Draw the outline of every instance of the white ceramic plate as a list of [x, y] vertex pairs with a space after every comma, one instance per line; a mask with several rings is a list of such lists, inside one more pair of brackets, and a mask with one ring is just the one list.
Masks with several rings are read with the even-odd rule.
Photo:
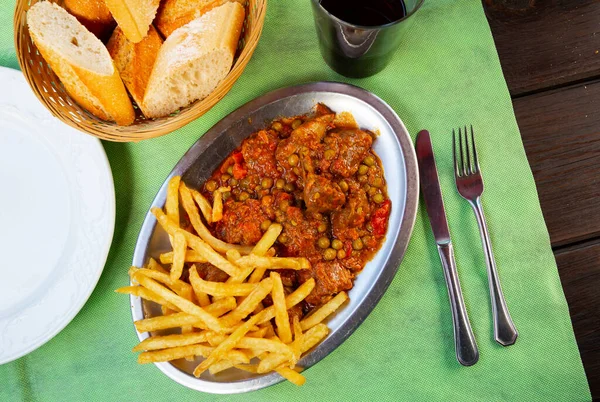
[[108, 160], [100, 141], [64, 124], [50, 114], [34, 95], [19, 70], [0, 68], [0, 167], [0, 299], [0, 364], [16, 359], [38, 348], [57, 334], [75, 317], [92, 292], [102, 272], [113, 236], [115, 217], [114, 185]]

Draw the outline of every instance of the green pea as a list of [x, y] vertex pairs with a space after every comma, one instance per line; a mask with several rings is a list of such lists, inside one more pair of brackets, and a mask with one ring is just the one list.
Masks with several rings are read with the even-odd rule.
[[285, 185], [285, 181], [282, 179], [278, 179], [275, 184], [276, 188], [279, 189], [283, 189]]
[[280, 131], [283, 129], [283, 125], [279, 122], [274, 122], [271, 127], [275, 130], [279, 132]]
[[375, 165], [375, 160], [372, 156], [368, 155], [363, 161], [364, 164], [370, 167]]
[[296, 189], [295, 188], [294, 184], [290, 183], [286, 183], [284, 187], [284, 190], [287, 192], [292, 192]]
[[281, 200], [279, 204], [279, 206], [280, 210], [284, 212], [287, 211], [287, 210], [289, 206], [290, 205], [288, 200]]
[[272, 222], [271, 221], [267, 219], [268, 220], [264, 220], [261, 224], [260, 227], [262, 231], [267, 231], [270, 226]]
[[349, 188], [348, 184], [345, 180], [341, 180], [338, 184], [340, 187], [342, 191], [347, 192]]
[[232, 177], [228, 174], [224, 174], [221, 176], [221, 180], [222, 182], [226, 182]]
[[297, 154], [293, 154], [288, 157], [288, 164], [291, 166], [297, 166], [299, 162], [299, 158]]
[[278, 237], [278, 241], [283, 244], [287, 243], [289, 239], [289, 238], [286, 233], [281, 233]]
[[261, 182], [261, 186], [265, 189], [269, 189], [272, 187], [273, 183], [273, 179], [269, 178], [263, 178]]
[[330, 240], [326, 237], [320, 237], [317, 242], [319, 248], [323, 249], [327, 249], [330, 245]]
[[334, 239], [331, 243], [331, 246], [336, 250], [341, 250], [343, 246], [343, 242], [338, 239]]
[[276, 214], [276, 219], [277, 223], [281, 223], [285, 222], [286, 218], [284, 214], [282, 213], [278, 213], [280, 214]]
[[380, 193], [378, 193], [374, 195], [373, 198], [372, 198], [375, 203], [382, 203], [384, 200], [384, 198], [382, 194]]
[[294, 129], [294, 130], [298, 128], [302, 123], [303, 122], [299, 119], [295, 119], [292, 123], [292, 129]]
[[222, 193], [222, 197], [223, 201], [224, 201], [228, 200], [231, 196], [231, 192], [229, 191]]
[[378, 177], [376, 178], [374, 178], [372, 182], [372, 186], [379, 188], [383, 187], [384, 186], [384, 182], [382, 178]]
[[378, 188], [374, 187], [372, 187], [368, 190], [368, 194], [371, 196], [375, 195], [378, 191]]
[[238, 184], [238, 180], [232, 177], [229, 181], [229, 184], [232, 186], [236, 186]]
[[337, 251], [337, 257], [338, 259], [342, 259], [346, 258], [346, 251], [342, 249], [341, 249]]
[[227, 169], [227, 173], [230, 175], [233, 175], [233, 165], [230, 165]]
[[238, 197], [238, 200], [242, 202], [246, 201], [250, 196], [247, 192], [243, 191], [243, 193], [242, 191]]
[[212, 192], [214, 192], [217, 188], [217, 183], [213, 180], [211, 180], [207, 182], [205, 186], [207, 191]]
[[366, 183], [368, 179], [368, 176], [366, 175], [359, 175], [358, 177], [358, 181], [361, 183]]
[[359, 238], [352, 242], [352, 248], [355, 250], [360, 250], [362, 249], [364, 245], [361, 239]]
[[325, 260], [329, 260], [327, 261], [333, 260], [336, 258], [337, 252], [333, 249], [331, 248], [327, 248], [324, 252], [323, 256]]
[[359, 169], [358, 170], [358, 174], [360, 175], [364, 175], [368, 172], [369, 168], [368, 166], [364, 165], [360, 165]]
[[324, 233], [327, 229], [327, 224], [325, 222], [321, 222], [317, 228], [319, 233]]
[[326, 160], [330, 160], [334, 158], [336, 153], [335, 150], [331, 149], [327, 149], [324, 153], [324, 156]]
[[250, 184], [250, 180], [247, 178], [245, 178], [241, 180], [240, 183], [239, 183], [242, 188], [248, 188]]

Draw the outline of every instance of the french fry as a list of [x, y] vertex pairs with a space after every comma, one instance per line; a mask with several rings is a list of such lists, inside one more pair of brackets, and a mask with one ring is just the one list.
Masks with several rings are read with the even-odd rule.
[[212, 223], [212, 207], [208, 201], [199, 191], [193, 189], [189, 189], [196, 203], [200, 209], [207, 223]]
[[254, 268], [254, 269], [248, 280], [248, 283], [256, 283], [262, 280], [267, 269], [266, 267], [261, 267], [263, 268]]
[[258, 285], [256, 284], [214, 282], [206, 281], [200, 278], [194, 266], [189, 269], [190, 281], [195, 291], [205, 293], [209, 295], [222, 297], [231, 296], [245, 296], [250, 294]]
[[229, 187], [220, 187], [213, 192], [213, 202], [212, 219], [213, 223], [221, 220], [223, 216], [223, 208], [222, 193], [232, 189]]
[[[293, 352], [292, 348], [278, 340], [250, 337], [248, 333], [238, 341], [235, 348], [243, 349], [247, 349], [264, 352], [270, 352], [287, 355], [288, 357], [292, 356]], [[207, 339], [212, 346], [216, 346], [223, 342], [228, 338], [224, 335], [211, 332], [207, 332]]]
[[[198, 263], [203, 263], [207, 262], [206, 258], [200, 255], [197, 251], [193, 250], [186, 250], [185, 257], [185, 262]], [[162, 264], [169, 264], [173, 263], [173, 252], [168, 252], [160, 255], [159, 257]]]
[[174, 310], [179, 310], [174, 305], [170, 303], [160, 296], [149, 290], [141, 286], [126, 286], [115, 290], [116, 293], [127, 294], [134, 295], [159, 304], [167, 307]]
[[282, 341], [286, 344], [292, 342], [292, 336], [286, 304], [285, 295], [280, 275], [276, 272], [271, 272], [269, 277], [273, 280], [272, 293], [273, 305], [275, 309], [275, 315], [276, 331]]
[[185, 258], [185, 254], [187, 247], [186, 241], [185, 237], [182, 232], [178, 231], [173, 236], [173, 262], [170, 273], [170, 277], [172, 281], [174, 281], [180, 278], [183, 271], [184, 262]]
[[258, 365], [254, 364], [248, 364], [246, 365], [235, 365], [234, 367], [245, 371], [251, 373], [257, 373], [257, 371]]
[[275, 336], [275, 332], [273, 327], [270, 321], [268, 321], [262, 325], [266, 325], [263, 327], [267, 329], [267, 330], [264, 337], [267, 338], [271, 338], [269, 337]]
[[270, 353], [261, 360], [258, 366], [257, 372], [263, 374], [261, 373], [266, 373], [271, 371], [285, 363], [289, 362], [293, 357], [291, 354]]
[[[286, 297], [286, 309], [289, 309], [299, 303], [307, 297], [311, 292], [315, 286], [315, 282], [312, 277], [300, 286], [293, 292]], [[274, 306], [269, 306], [256, 315], [260, 316], [259, 325], [269, 321], [275, 317], [275, 311]]]
[[275, 369], [276, 372], [289, 381], [298, 386], [302, 386], [306, 381], [306, 378], [301, 374], [297, 372], [296, 371], [286, 367], [279, 367]]
[[235, 264], [238, 259], [241, 258], [241, 255], [239, 251], [235, 249], [230, 249], [226, 251], [226, 256], [227, 258], [231, 263]]
[[236, 264], [242, 267], [253, 267], [256, 269], [260, 268], [273, 269], [291, 269], [295, 270], [308, 269], [310, 268], [310, 263], [306, 258], [300, 257], [273, 257], [259, 256], [254, 254], [250, 254], [239, 258], [236, 262]]
[[205, 357], [210, 355], [213, 350], [213, 347], [202, 345], [189, 345], [187, 346], [183, 346], [155, 351], [142, 352], [138, 357], [138, 363], [143, 364], [168, 361], [179, 359], [188, 356], [201, 356]]
[[218, 332], [222, 330], [219, 320], [198, 306], [186, 299], [174, 293], [157, 282], [150, 278], [140, 275], [137, 278], [140, 284], [150, 290], [161, 296], [166, 300], [178, 307], [182, 311], [199, 317], [210, 329]]
[[324, 338], [328, 335], [329, 331], [328, 327], [324, 324], [320, 323], [310, 329], [304, 333], [303, 338], [301, 350], [302, 353], [305, 353], [318, 343]]
[[[207, 294], [204, 292], [192, 286], [193, 290], [196, 296], [198, 303], [201, 307], [205, 307], [211, 304], [211, 302]], [[199, 278], [198, 274], [197, 273], [197, 269], [195, 265], [192, 265], [192, 266], [189, 273], [191, 277], [191, 273], [192, 269], [195, 273], [195, 276]], [[191, 278], [190, 281], [191, 283]]]
[[283, 228], [281, 224], [273, 223], [269, 227], [265, 232], [261, 238], [252, 250], [252, 254], [259, 256], [264, 256], [269, 249], [274, 244], [281, 232]]
[[220, 372], [230, 368], [237, 364], [249, 363], [249, 359], [246, 354], [240, 351], [236, 350], [232, 350], [227, 353], [227, 357], [220, 361], [215, 363], [209, 367], [209, 372], [212, 374], [216, 374]]
[[187, 295], [191, 293], [192, 287], [188, 284], [180, 280], [172, 280], [169, 274], [165, 273], [155, 270], [144, 268], [139, 268], [131, 267], [129, 271], [130, 277], [134, 280], [138, 275], [142, 275], [151, 278], [168, 286], [171, 290], [175, 291], [178, 295]]
[[248, 337], [259, 338], [259, 339], [264, 338], [266, 333], [267, 333], [268, 328], [267, 327], [263, 327], [256, 331], [250, 332], [247, 335]]
[[273, 285], [272, 279], [268, 278], [259, 283], [247, 297], [232, 311], [220, 319], [223, 327], [229, 327], [236, 324], [253, 312], [259, 303], [271, 292]]
[[236, 250], [239, 252], [243, 252], [248, 255], [252, 248], [243, 246], [230, 244], [224, 242], [214, 237], [203, 223], [193, 199], [190, 191], [182, 181], [179, 188], [182, 204], [190, 219], [191, 224], [201, 239], [211, 246], [215, 250], [222, 253], [226, 253], [229, 250]]
[[164, 274], [168, 274], [168, 271], [163, 268], [155, 259], [151, 258], [150, 257], [148, 264], [147, 263], [147, 268], [151, 270], [155, 270]]
[[300, 322], [301, 327], [303, 331], [308, 330], [322, 321], [339, 308], [348, 298], [346, 292], [342, 291], [324, 305], [307, 317]]
[[[170, 179], [168, 184], [166, 197], [165, 208], [166, 213], [170, 220], [174, 222], [178, 227], [180, 226], [179, 203], [179, 199], [178, 192], [179, 184], [181, 179], [180, 176], [175, 176]], [[170, 235], [169, 238], [172, 244], [173, 240], [172, 235]]]
[[231, 276], [239, 276], [240, 269], [229, 262], [229, 261], [214, 250], [204, 241], [191, 233], [178, 228], [159, 208], [153, 207], [151, 211], [155, 216], [157, 220], [166, 232], [171, 235], [180, 230], [186, 237], [188, 244], [188, 246], [196, 251], [206, 258], [207, 262], [222, 270]]
[[222, 358], [225, 353], [235, 347], [235, 346], [240, 339], [255, 326], [258, 320], [258, 316], [254, 316], [240, 326], [223, 342], [217, 346], [209, 356], [199, 365], [195, 369], [193, 373], [197, 378], [210, 366]]
[[132, 349], [134, 352], [143, 351], [148, 351], [197, 344], [207, 341], [207, 331], [202, 332], [183, 334], [178, 334], [162, 336], [153, 336], [148, 338], [141, 342]]
[[302, 353], [303, 335], [298, 316], [294, 316], [293, 318], [294, 340], [291, 345], [291, 348], [293, 352], [293, 358], [291, 362], [290, 367], [295, 366], [300, 358]]

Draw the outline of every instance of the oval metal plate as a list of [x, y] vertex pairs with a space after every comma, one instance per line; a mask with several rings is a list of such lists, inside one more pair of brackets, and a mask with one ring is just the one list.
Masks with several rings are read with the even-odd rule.
[[[187, 185], [197, 187], [204, 182], [228, 154], [253, 132], [263, 128], [274, 118], [308, 113], [320, 101], [337, 112], [347, 111], [353, 114], [359, 126], [380, 133], [373, 146], [382, 161], [392, 207], [387, 234], [382, 248], [355, 280], [353, 289], [349, 291], [350, 301], [326, 322], [331, 331], [325, 340], [301, 359], [298, 365], [307, 369], [330, 353], [349, 337], [374, 308], [383, 295], [395, 275], [406, 249], [415, 221], [418, 197], [418, 174], [416, 158], [412, 142], [402, 121], [388, 105], [372, 93], [351, 85], [329, 82], [319, 82], [276, 90], [251, 101], [227, 116], [213, 127], [193, 145], [177, 164], [163, 184], [151, 206], [164, 207], [168, 179], [179, 174]], [[278, 374], [257, 375], [233, 369], [215, 375], [205, 372], [199, 379], [190, 374], [199, 361], [189, 362], [182, 359], [174, 362], [156, 363], [160, 370], [175, 381], [189, 388], [210, 393], [225, 394], [246, 392], [263, 388], [282, 381]], [[170, 251], [169, 241], [165, 232], [159, 227], [153, 215], [149, 211], [142, 226], [134, 253], [133, 266], [143, 266], [150, 257], [157, 258], [161, 252]], [[155, 304], [142, 302], [140, 298], [131, 296], [133, 321], [160, 314], [160, 310]], [[149, 333], [137, 333], [140, 340], [147, 339]]]

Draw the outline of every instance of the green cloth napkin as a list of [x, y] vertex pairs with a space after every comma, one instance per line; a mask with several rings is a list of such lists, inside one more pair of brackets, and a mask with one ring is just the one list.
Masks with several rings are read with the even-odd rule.
[[[480, 1], [428, 0], [414, 17], [412, 28], [391, 63], [382, 73], [367, 79], [349, 80], [329, 70], [319, 53], [309, 0], [270, 0], [262, 38], [250, 63], [228, 95], [206, 115], [172, 134], [137, 144], [104, 143], [112, 168], [116, 189], [117, 210], [115, 235], [106, 266], [95, 291], [79, 314], [60, 334], [39, 349], [14, 362], [0, 366], [0, 400], [146, 400], [245, 401], [422, 400], [561, 400], [578, 401], [591, 399], [536, 192], [493, 41]], [[280, 87], [321, 80], [350, 82], [373, 92], [390, 104], [402, 119], [413, 137], [424, 127], [431, 132], [466, 303], [480, 350], [480, 361], [473, 367], [462, 367], [456, 362], [449, 304], [443, 273], [422, 203], [410, 244], [396, 277], [374, 311], [349, 339], [330, 355], [304, 373], [308, 381], [301, 389], [287, 382], [244, 395], [218, 396], [194, 392], [170, 380], [152, 365], [139, 366], [131, 349], [136, 343], [127, 296], [115, 294], [113, 290], [128, 283], [127, 272], [140, 226], [153, 197], [175, 163], [201, 135], [228, 113], [256, 97]], [[454, 188], [451, 149], [451, 128], [470, 123], [476, 128], [481, 165], [487, 186], [483, 200], [504, 292], [520, 336], [515, 345], [504, 349], [493, 341], [490, 305], [484, 258], [475, 219], [468, 203], [461, 199]], [[12, 40], [12, 9], [5, 4], [0, 12], [0, 65], [17, 67]]]

